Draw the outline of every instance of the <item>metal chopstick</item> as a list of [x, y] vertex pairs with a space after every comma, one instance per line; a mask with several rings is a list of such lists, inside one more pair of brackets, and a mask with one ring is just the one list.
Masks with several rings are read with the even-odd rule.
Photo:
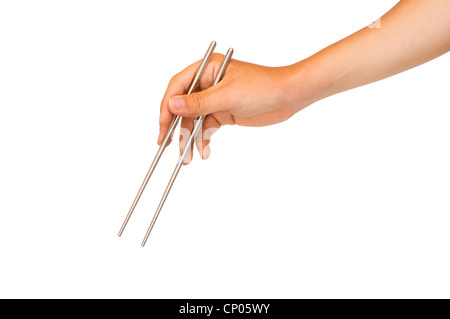
[[[200, 116], [196, 121], [193, 129], [184, 148], [182, 153], [179, 158], [178, 162], [171, 177], [164, 193], [144, 238], [141, 246], [144, 247], [159, 215], [175, 180], [185, 159], [187, 155], [191, 150], [191, 146], [195, 140], [205, 118], [205, 116]], [[225, 56], [221, 66], [214, 81], [213, 85], [216, 85], [220, 81], [223, 76], [230, 61], [234, 49], [230, 48]]]
[[[174, 131], [181, 117], [179, 116], [174, 116], [171, 121], [170, 126], [160, 146], [144, 180], [138, 192], [126, 217], [117, 236], [121, 236], [136, 206], [152, 174], [168, 143], [172, 137]], [[201, 62], [198, 68], [188, 89], [185, 94], [189, 94], [193, 92], [196, 88], [210, 58], [214, 50], [216, 45], [216, 41], [212, 41], [210, 45]]]

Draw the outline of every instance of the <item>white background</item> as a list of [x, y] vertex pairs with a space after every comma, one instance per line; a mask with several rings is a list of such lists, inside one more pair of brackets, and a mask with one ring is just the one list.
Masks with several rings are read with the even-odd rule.
[[216, 53], [234, 47], [236, 59], [275, 67], [296, 62], [366, 26], [390, 9], [398, 1], [322, 1], [1, 1], [0, 12], [0, 298], [387, 298], [450, 297], [450, 167], [449, 55], [389, 79], [334, 96], [310, 106], [286, 122], [265, 128], [225, 127], [213, 136], [210, 159], [202, 162], [197, 155], [189, 166], [183, 167], [145, 248], [139, 246], [176, 162], [178, 150], [174, 145], [167, 149], [122, 238], [116, 235], [156, 152], [160, 101], [171, 76], [202, 57], [211, 40], [217, 41]]

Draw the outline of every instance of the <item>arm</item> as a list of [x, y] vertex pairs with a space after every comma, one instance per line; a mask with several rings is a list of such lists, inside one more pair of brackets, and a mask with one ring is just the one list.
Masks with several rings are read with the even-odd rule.
[[367, 27], [317, 53], [304, 61], [298, 63], [294, 67], [298, 69], [298, 75], [302, 77], [302, 71], [312, 78], [317, 92], [315, 100], [383, 79], [427, 62], [449, 51], [450, 47], [450, 1], [444, 0], [402, 0], [392, 9], [379, 20], [376, 27]]
[[[450, 0], [402, 0], [372, 27], [367, 27], [328, 47], [308, 58], [290, 66], [271, 68], [233, 60], [230, 64], [224, 78], [218, 85], [211, 87], [212, 81], [222, 58], [218, 53], [214, 55], [205, 72], [200, 84], [201, 92], [181, 96], [188, 85], [199, 63], [193, 64], [172, 78], [161, 104], [159, 144], [164, 136], [173, 114], [182, 115], [182, 137], [193, 125], [193, 120], [196, 116], [209, 114], [203, 124], [203, 129], [197, 140], [197, 147], [203, 159], [209, 156], [209, 143], [212, 133], [222, 125], [233, 124], [249, 126], [260, 126], [274, 124], [285, 120], [312, 103], [332, 95], [383, 79], [422, 64], [450, 51]], [[181, 138], [180, 148], [185, 139]]]

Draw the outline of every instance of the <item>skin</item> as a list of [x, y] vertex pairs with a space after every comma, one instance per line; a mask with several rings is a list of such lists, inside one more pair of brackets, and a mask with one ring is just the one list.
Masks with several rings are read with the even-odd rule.
[[[195, 144], [203, 160], [210, 156], [209, 142], [212, 134], [223, 125], [263, 126], [275, 124], [286, 120], [304, 108], [326, 97], [383, 79], [415, 67], [447, 53], [450, 49], [450, 0], [402, 0], [379, 20], [379, 24], [371, 25], [328, 47], [308, 58], [292, 65], [280, 67], [267, 67], [235, 60], [231, 61], [223, 79], [215, 86], [211, 86], [223, 59], [222, 54], [213, 54], [200, 82], [198, 91], [189, 95], [183, 95], [199, 65], [200, 61], [194, 63], [172, 78], [161, 103], [159, 144], [161, 143], [169, 127], [173, 114], [183, 116], [181, 123], [180, 148], [181, 151], [196, 118], [201, 115], [207, 115]], [[192, 150], [185, 160], [185, 165], [192, 160]]]

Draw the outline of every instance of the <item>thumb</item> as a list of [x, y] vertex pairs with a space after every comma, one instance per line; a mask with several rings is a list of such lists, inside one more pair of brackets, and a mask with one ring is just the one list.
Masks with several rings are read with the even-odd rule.
[[221, 111], [228, 111], [228, 106], [226, 102], [222, 97], [221, 90], [218, 90], [211, 87], [206, 90], [185, 95], [172, 96], [169, 100], [169, 108], [172, 113], [178, 115], [185, 117], [196, 117], [213, 113]]

